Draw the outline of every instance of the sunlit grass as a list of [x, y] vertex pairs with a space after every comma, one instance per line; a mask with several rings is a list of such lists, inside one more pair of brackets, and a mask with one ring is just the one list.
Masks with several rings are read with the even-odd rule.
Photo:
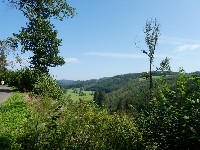
[[[83, 93], [83, 95], [79, 94], [80, 90], [80, 88], [76, 88], [75, 90], [73, 89], [68, 89], [66, 95], [71, 97], [72, 100], [77, 101], [81, 99], [84, 100], [88, 101], [92, 101], [93, 100], [94, 92], [95, 91], [82, 91]], [[75, 92], [76, 91], [78, 92]]]
[[27, 121], [27, 117], [29, 113], [29, 110], [23, 98], [22, 94], [18, 93], [14, 93], [7, 101], [0, 105], [0, 147], [5, 149], [10, 148], [11, 145], [10, 145], [12, 141], [16, 139], [20, 133], [23, 133], [23, 126]]

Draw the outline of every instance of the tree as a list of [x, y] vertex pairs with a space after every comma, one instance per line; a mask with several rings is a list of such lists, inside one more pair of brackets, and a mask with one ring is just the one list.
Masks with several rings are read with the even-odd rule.
[[160, 25], [155, 18], [155, 20], [150, 19], [152, 20], [148, 21], [147, 19], [145, 28], [144, 32], [145, 36], [145, 43], [147, 44], [148, 50], [149, 51], [147, 51], [143, 49], [141, 49], [142, 53], [146, 54], [149, 58], [149, 79], [150, 85], [149, 89], [152, 90], [153, 86], [152, 73], [152, 67], [154, 58], [154, 54], [156, 49], [158, 38], [160, 34]]
[[22, 52], [31, 51], [33, 54], [33, 56], [29, 58], [30, 60], [31, 67], [42, 72], [48, 73], [48, 67], [54, 67], [59, 65], [63, 65], [65, 63], [62, 57], [58, 56], [59, 52], [59, 46], [61, 46], [61, 42], [62, 40], [57, 38], [57, 33], [58, 33], [51, 21], [52, 18], [61, 20], [65, 17], [74, 16], [74, 8], [70, 7], [65, 0], [11, 0], [7, 0], [23, 13], [23, 15], [30, 21], [27, 23], [27, 27], [23, 27], [19, 34], [13, 34], [18, 38], [20, 43], [22, 46]]
[[14, 51], [17, 47], [17, 44], [15, 39], [13, 38], [8, 38], [5, 40], [0, 40], [0, 71], [5, 71], [7, 66], [8, 66], [10, 62], [7, 60], [7, 57], [10, 51]]
[[105, 100], [105, 92], [99, 91], [97, 90], [94, 94], [94, 100], [98, 106], [102, 107]]
[[6, 70], [7, 62], [5, 52], [1, 46], [0, 49], [0, 71], [5, 71]]
[[170, 62], [170, 58], [166, 57], [165, 59], [161, 61], [160, 66], [159, 68], [156, 68], [156, 70], [160, 70], [163, 74], [164, 71], [170, 72], [171, 71]]
[[32, 51], [34, 55], [30, 58], [32, 66], [34, 69], [39, 70], [43, 72], [48, 72], [48, 67], [54, 67], [58, 65], [62, 65], [65, 63], [63, 58], [59, 56], [58, 57], [59, 51], [58, 47], [61, 45], [61, 40], [56, 38], [57, 36], [57, 31], [53, 30], [54, 26], [49, 21], [38, 18], [34, 19], [32, 19], [27, 26], [27, 28], [23, 28], [20, 32], [20, 34], [16, 35], [20, 41], [21, 45], [23, 46], [22, 48], [22, 52], [28, 51]]
[[[73, 7], [69, 6], [66, 0], [7, 0], [11, 6], [22, 11], [23, 15], [29, 19], [31, 18], [35, 18], [38, 16], [42, 17], [44, 19], [48, 19], [53, 17], [56, 19], [63, 20], [64, 17], [73, 17], [75, 10]], [[5, 0], [2, 1], [5, 2]]]

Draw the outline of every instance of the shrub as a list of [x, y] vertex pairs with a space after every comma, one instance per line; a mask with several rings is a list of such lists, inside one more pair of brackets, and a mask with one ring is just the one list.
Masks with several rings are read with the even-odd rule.
[[1, 72], [0, 76], [1, 80], [4, 80], [5, 82], [5, 84], [7, 84], [11, 86], [13, 86], [18, 84], [16, 78], [17, 77], [16, 72], [12, 71], [3, 71], [5, 72]]
[[55, 80], [50, 76], [45, 74], [40, 74], [40, 76], [34, 84], [33, 89], [32, 91], [36, 94], [44, 96], [47, 96], [54, 99], [59, 100], [63, 94], [63, 92], [57, 84]]
[[23, 68], [23, 69], [15, 71], [7, 71], [4, 73], [4, 77], [5, 81], [9, 86], [13, 86], [22, 91], [32, 91], [33, 88], [35, 83], [37, 80], [39, 76], [39, 74], [33, 70], [29, 68]]
[[176, 83], [176, 88], [171, 88], [165, 84], [158, 87], [157, 91], [155, 91], [153, 98], [150, 103], [147, 109], [141, 114], [138, 120], [141, 131], [142, 129], [144, 142], [146, 146], [150, 145], [156, 147], [159, 149], [200, 149], [200, 128], [199, 130], [200, 123], [200, 100], [199, 102], [200, 94], [200, 79], [196, 77], [189, 77], [185, 75], [184, 71], [181, 71], [179, 75], [178, 79]]
[[140, 149], [141, 135], [138, 131], [136, 126], [134, 122], [130, 119], [125, 117], [121, 117], [117, 114], [111, 115], [104, 111], [100, 110], [92, 103], [80, 101], [77, 102], [69, 101], [66, 107], [61, 106], [55, 103], [52, 103], [47, 111], [42, 111], [36, 107], [34, 113], [25, 126], [25, 132], [18, 137], [16, 143], [20, 145], [22, 149]]
[[54, 99], [60, 99], [63, 94], [62, 90], [60, 88], [57, 84], [55, 80], [49, 75], [29, 68], [23, 68], [23, 69], [15, 71], [7, 71], [3, 73], [0, 73], [0, 77], [2, 77], [9, 86], [13, 86], [20, 90], [21, 91], [28, 91], [42, 96], [46, 96], [50, 97]]
[[138, 132], [137, 127], [132, 119], [120, 116], [116, 114], [112, 115], [108, 114], [105, 110], [101, 110], [95, 107], [92, 102], [76, 101], [78, 102], [68, 104], [67, 111], [64, 113], [66, 114], [64, 123], [62, 126], [65, 137], [64, 143], [63, 141], [63, 146], [68, 149], [140, 149], [139, 144], [141, 140], [141, 134]]

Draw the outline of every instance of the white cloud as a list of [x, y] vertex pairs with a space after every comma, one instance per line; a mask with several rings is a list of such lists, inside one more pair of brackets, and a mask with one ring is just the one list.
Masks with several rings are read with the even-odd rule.
[[184, 53], [193, 51], [194, 52], [198, 50], [200, 50], [200, 42], [199, 40], [189, 39], [180, 38], [174, 37], [162, 37], [160, 41], [161, 41], [161, 43], [169, 45], [175, 46], [174, 51], [174, 52], [179, 53], [183, 53], [184, 51]]
[[[116, 53], [118, 52], [114, 53], [113, 52], [111, 53], [103, 53], [97, 52], [99, 53], [93, 52], [89, 53], [85, 53], [85, 55], [97, 56], [102, 57], [117, 58], [129, 58], [134, 59], [132, 58], [138, 59], [142, 59], [146, 58], [145, 59], [149, 57], [141, 52], [141, 54], [124, 53]], [[162, 59], [166, 57], [173, 58], [177, 58], [179, 57], [164, 55], [166, 54], [159, 55], [161, 54], [155, 54], [155, 58], [160, 58]]]
[[79, 59], [75, 58], [66, 58], [64, 59], [66, 63], [76, 63], [80, 62]]
[[176, 51], [178, 52], [191, 51], [200, 49], [200, 44], [186, 44], [178, 46], [177, 47]]
[[164, 36], [159, 39], [159, 43], [162, 43], [172, 45], [177, 45], [175, 46], [182, 45], [188, 43], [200, 43], [200, 41], [198, 40], [190, 39], [175, 37]]

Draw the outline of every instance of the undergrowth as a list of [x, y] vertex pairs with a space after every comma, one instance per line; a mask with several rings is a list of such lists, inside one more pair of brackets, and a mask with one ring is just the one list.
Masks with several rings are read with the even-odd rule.
[[10, 149], [13, 145], [12, 146], [13, 141], [15, 141], [17, 136], [22, 133], [24, 132], [23, 129], [24, 124], [27, 123], [27, 117], [29, 114], [29, 110], [26, 104], [23, 99], [22, 95], [20, 93], [16, 93], [11, 97], [4, 103], [0, 105], [0, 149], [4, 150], [6, 149]]

